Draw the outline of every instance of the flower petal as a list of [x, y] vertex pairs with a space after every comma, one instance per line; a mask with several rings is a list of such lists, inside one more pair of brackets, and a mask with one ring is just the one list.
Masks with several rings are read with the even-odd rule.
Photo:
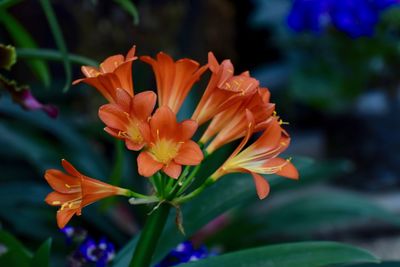
[[100, 118], [108, 127], [124, 131], [129, 123], [128, 114], [123, 111], [122, 109], [117, 106], [113, 104], [108, 104], [101, 106], [99, 110], [99, 114], [98, 114]]
[[174, 160], [178, 163], [184, 165], [198, 165], [202, 161], [204, 157], [202, 152], [198, 144], [191, 140], [187, 140], [184, 144], [183, 143], [177, 155]]
[[61, 229], [65, 227], [68, 222], [69, 222], [72, 217], [77, 211], [76, 209], [63, 209], [65, 210], [61, 210], [57, 211], [57, 223], [59, 228]]
[[80, 179], [66, 174], [63, 172], [59, 170], [53, 169], [49, 169], [51, 170], [47, 170], [44, 177], [52, 188], [56, 191], [62, 193], [72, 193], [80, 191], [79, 185], [80, 183]]
[[147, 91], [136, 94], [133, 100], [133, 106], [134, 116], [143, 121], [147, 121], [147, 120], [151, 115], [151, 114], [154, 109], [156, 103], [157, 97], [155, 93], [151, 91]]
[[181, 165], [176, 163], [173, 161], [172, 160], [169, 164], [165, 165], [162, 169], [168, 176], [174, 179], [177, 179], [180, 175], [182, 170], [182, 166]]
[[174, 136], [176, 135], [176, 131], [177, 125], [176, 116], [169, 107], [165, 106], [161, 106], [163, 107], [158, 108], [152, 118], [150, 122], [151, 130], [153, 137], [158, 138]]
[[149, 177], [153, 175], [163, 167], [163, 164], [159, 162], [155, 161], [149, 153], [144, 151], [145, 152], [141, 152], [137, 158], [138, 171], [140, 175], [147, 177]]
[[81, 194], [80, 192], [74, 193], [70, 193], [64, 194], [57, 192], [53, 191], [46, 196], [45, 201], [48, 204], [54, 206], [60, 206], [65, 203], [67, 202], [81, 198]]
[[270, 191], [270, 186], [267, 180], [259, 174], [251, 172], [255, 184], [257, 193], [259, 198], [262, 199], [266, 198], [268, 195]]
[[183, 120], [179, 125], [181, 133], [181, 140], [187, 140], [191, 138], [195, 133], [198, 127], [198, 124], [193, 120]]

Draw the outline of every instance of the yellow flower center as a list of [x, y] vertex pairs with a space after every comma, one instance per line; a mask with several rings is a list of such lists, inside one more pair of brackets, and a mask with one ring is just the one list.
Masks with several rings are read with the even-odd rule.
[[150, 145], [149, 151], [158, 162], [165, 164], [167, 164], [173, 159], [177, 156], [181, 144], [176, 142], [172, 140], [163, 139], [159, 139], [154, 143]]
[[134, 121], [131, 121], [126, 131], [122, 132], [123, 131], [119, 132], [119, 135], [128, 139], [129, 139], [135, 143], [137, 143], [139, 144], [143, 142], [143, 137], [140, 131], [138, 123]]

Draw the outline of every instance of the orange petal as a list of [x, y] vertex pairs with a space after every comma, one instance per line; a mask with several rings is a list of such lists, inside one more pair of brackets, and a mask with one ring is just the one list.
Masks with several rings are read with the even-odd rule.
[[77, 211], [76, 209], [63, 209], [65, 210], [61, 210], [57, 211], [57, 223], [59, 228], [61, 229], [65, 227], [68, 222], [69, 222], [72, 217]]
[[63, 167], [69, 174], [73, 176], [78, 177], [82, 176], [82, 174], [78, 171], [77, 170], [74, 166], [65, 159], [62, 159], [61, 163]]
[[158, 137], [167, 137], [176, 136], [176, 131], [177, 125], [176, 116], [169, 107], [165, 106], [161, 106], [163, 107], [158, 108], [154, 114], [150, 122], [151, 131], [153, 136], [153, 137], [157, 138]]
[[150, 117], [152, 112], [154, 109], [156, 103], [157, 97], [155, 93], [151, 91], [147, 91], [136, 94], [133, 100], [133, 106], [134, 116], [143, 121], [147, 121], [148, 117]]
[[252, 174], [258, 196], [261, 199], [263, 199], [267, 197], [270, 191], [270, 186], [267, 180], [265, 180], [261, 175], [252, 172], [251, 174]]
[[286, 177], [291, 179], [295, 179], [295, 180], [299, 179], [299, 175], [298, 171], [294, 165], [290, 162], [287, 162], [281, 170], [276, 173], [278, 175]]
[[140, 143], [136, 143], [129, 139], [125, 139], [125, 143], [127, 148], [130, 150], [136, 151], [140, 151], [144, 146], [145, 144], [144, 142]]
[[141, 152], [137, 158], [138, 171], [140, 175], [147, 177], [149, 177], [153, 175], [163, 167], [163, 164], [159, 162], [155, 161], [149, 153], [144, 151], [145, 152]]
[[118, 66], [114, 71], [114, 73], [118, 78], [122, 89], [126, 91], [129, 95], [133, 96], [134, 94], [132, 76], [132, 61], [127, 61]]
[[116, 104], [122, 108], [125, 112], [129, 112], [131, 109], [132, 100], [132, 96], [126, 91], [122, 89], [118, 88], [116, 90]]
[[63, 194], [55, 191], [50, 193], [46, 196], [45, 201], [46, 203], [53, 206], [60, 206], [66, 202], [74, 200], [81, 198], [81, 194], [80, 192], [68, 194]]
[[99, 110], [99, 114], [98, 114], [100, 118], [107, 126], [118, 130], [125, 131], [126, 128], [129, 123], [129, 121], [128, 114], [123, 111], [122, 109], [117, 106], [113, 104], [107, 104], [102, 106], [101, 106]]
[[81, 189], [79, 187], [80, 181], [78, 178], [68, 175], [59, 170], [53, 169], [49, 169], [51, 170], [47, 170], [44, 177], [52, 188], [56, 191], [60, 192], [61, 193], [72, 193], [77, 192]]
[[181, 140], [187, 140], [191, 138], [195, 133], [198, 127], [198, 124], [193, 120], [185, 120], [181, 122], [179, 126], [180, 126], [181, 136]]
[[116, 68], [118, 66], [125, 60], [123, 56], [121, 55], [114, 55], [105, 59], [100, 65], [100, 70], [104, 73], [108, 73], [113, 72]]
[[197, 165], [202, 161], [204, 157], [202, 152], [198, 144], [191, 140], [187, 140], [184, 144], [183, 143], [177, 155], [174, 160], [178, 163], [182, 165]]
[[174, 179], [177, 179], [180, 175], [182, 170], [182, 166], [181, 165], [176, 163], [173, 161], [172, 160], [169, 164], [165, 165], [162, 169], [168, 176]]
[[124, 138], [118, 135], [120, 131], [109, 127], [105, 127], [104, 130], [106, 132], [112, 136], [119, 139], [124, 139]]

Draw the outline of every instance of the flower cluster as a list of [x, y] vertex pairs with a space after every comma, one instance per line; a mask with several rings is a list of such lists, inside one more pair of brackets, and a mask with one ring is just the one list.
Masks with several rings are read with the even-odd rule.
[[379, 22], [379, 17], [382, 11], [396, 4], [400, 3], [398, 0], [294, 0], [288, 19], [288, 24], [294, 31], [304, 31], [308, 30], [319, 33], [323, 27], [330, 23], [331, 23], [339, 30], [349, 35], [350, 37], [355, 38], [363, 36], [371, 36], [377, 23]]
[[[294, 179], [298, 178], [298, 170], [288, 161], [277, 156], [289, 146], [290, 137], [282, 127], [282, 122], [276, 114], [274, 104], [270, 102], [269, 90], [260, 86], [259, 81], [250, 76], [249, 72], [235, 74], [233, 64], [229, 59], [219, 63], [211, 51], [208, 56], [208, 63], [202, 66], [194, 60], [185, 58], [175, 61], [168, 55], [161, 52], [154, 58], [141, 55], [140, 60], [150, 65], [155, 74], [157, 95], [154, 91], [146, 91], [135, 93], [132, 76], [132, 63], [139, 58], [135, 56], [136, 50], [134, 46], [125, 57], [121, 55], [111, 56], [101, 63], [99, 68], [83, 66], [82, 71], [85, 77], [74, 82], [75, 84], [82, 82], [94, 87], [101, 93], [108, 102], [99, 108], [99, 117], [105, 124], [104, 130], [111, 136], [124, 141], [128, 150], [139, 151], [137, 161], [139, 174], [148, 177], [154, 188], [155, 194], [150, 196], [140, 194], [130, 190], [109, 185], [83, 175], [64, 159], [62, 163], [68, 174], [55, 170], [47, 170], [45, 177], [54, 190], [46, 199], [48, 204], [61, 207], [57, 215], [58, 224], [62, 229], [74, 214], [80, 215], [83, 207], [99, 199], [114, 195], [132, 197], [129, 203], [136, 204], [166, 201], [176, 204], [182, 203], [193, 197], [226, 174], [238, 172], [252, 174], [259, 199], [265, 198], [269, 192], [269, 184], [261, 174], [276, 174]], [[220, 147], [242, 138], [241, 143], [227, 160], [199, 187], [191, 192], [187, 192], [201, 166], [204, 159], [212, 154]], [[190, 119], [178, 121], [177, 114], [193, 86], [206, 71], [210, 71], [210, 79]], [[253, 133], [261, 133], [256, 141], [250, 142]], [[207, 125], [205, 132], [197, 133], [200, 125]], [[197, 142], [192, 139], [196, 132], [200, 137]]]
[[158, 267], [169, 267], [176, 266], [182, 263], [197, 261], [213, 255], [207, 251], [207, 249], [204, 245], [199, 248], [195, 248], [190, 241], [186, 241], [180, 244], [167, 255], [160, 263], [155, 266]]

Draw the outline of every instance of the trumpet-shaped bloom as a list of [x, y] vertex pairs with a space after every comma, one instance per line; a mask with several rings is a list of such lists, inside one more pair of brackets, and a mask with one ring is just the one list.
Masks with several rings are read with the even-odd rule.
[[199, 63], [193, 60], [185, 58], [175, 62], [170, 56], [161, 52], [157, 54], [157, 59], [154, 59], [148, 56], [142, 56], [141, 60], [151, 65], [155, 74], [157, 86], [158, 98], [159, 107], [168, 106], [174, 113], [178, 113], [179, 110], [185, 99], [195, 82], [199, 80], [200, 76], [207, 70], [207, 66], [200, 67]]
[[234, 68], [230, 60], [224, 60], [220, 65], [211, 51], [208, 56], [208, 66], [212, 73], [210, 80], [204, 93], [191, 118], [196, 121], [201, 125], [209, 120], [217, 114], [227, 108], [232, 106], [234, 103], [255, 93], [260, 83], [256, 79], [249, 77], [248, 71], [240, 75], [234, 76]]
[[293, 179], [298, 179], [298, 170], [287, 160], [276, 157], [288, 147], [290, 140], [290, 138], [286, 132], [281, 128], [280, 124], [276, 118], [273, 118], [268, 127], [258, 139], [246, 148], [243, 149], [252, 134], [254, 130], [254, 118], [251, 112], [247, 110], [246, 113], [248, 120], [248, 131], [241, 143], [223, 165], [211, 176], [213, 180], [217, 180], [223, 175], [229, 173], [242, 172], [252, 174], [255, 184], [258, 196], [261, 199], [265, 198], [269, 193], [270, 188], [268, 182], [259, 174], [275, 174]]
[[62, 165], [67, 173], [54, 169], [47, 170], [45, 174], [45, 178], [54, 191], [47, 195], [45, 200], [49, 205], [56, 206], [61, 206], [57, 213], [57, 223], [59, 228], [63, 228], [74, 215], [81, 215], [82, 208], [100, 199], [115, 195], [120, 195], [129, 196], [129, 190], [110, 185], [84, 175], [77, 171], [67, 160], [62, 160]]
[[245, 136], [247, 128], [246, 110], [250, 110], [254, 117], [255, 123], [254, 131], [257, 132], [263, 130], [268, 125], [268, 120], [274, 112], [275, 105], [269, 102], [270, 96], [269, 90], [266, 88], [259, 88], [255, 94], [249, 98], [231, 106], [214, 117], [212, 121], [203, 135], [200, 142], [204, 143], [207, 142], [212, 136], [217, 135], [208, 146], [206, 150], [208, 154], [210, 154], [223, 145]]
[[198, 165], [203, 159], [202, 151], [194, 141], [190, 140], [197, 129], [197, 123], [192, 120], [185, 120], [178, 124], [175, 113], [167, 106], [163, 106], [158, 109], [151, 119], [148, 128], [143, 128], [143, 135], [147, 145], [145, 150], [140, 153], [137, 160], [140, 174], [147, 177], [151, 176], [161, 170], [169, 176], [175, 179], [179, 177], [183, 165]]
[[103, 105], [99, 110], [99, 118], [106, 124], [105, 131], [111, 135], [119, 139], [125, 140], [126, 146], [128, 149], [137, 151], [143, 148], [145, 141], [140, 128], [146, 128], [150, 117], [156, 103], [156, 96], [154, 92], [150, 91], [146, 91], [138, 94], [132, 97], [122, 89], [117, 89], [116, 94], [116, 102], [114, 103]]
[[129, 95], [133, 96], [134, 94], [132, 75], [132, 62], [138, 57], [135, 57], [135, 45], [129, 51], [125, 57], [122, 55], [117, 55], [111, 56], [106, 59], [100, 64], [99, 68], [88, 66], [82, 66], [81, 69], [86, 78], [78, 79], [72, 83], [75, 84], [82, 82], [94, 87], [111, 103], [115, 103], [116, 94], [116, 90], [120, 88], [126, 91]]

